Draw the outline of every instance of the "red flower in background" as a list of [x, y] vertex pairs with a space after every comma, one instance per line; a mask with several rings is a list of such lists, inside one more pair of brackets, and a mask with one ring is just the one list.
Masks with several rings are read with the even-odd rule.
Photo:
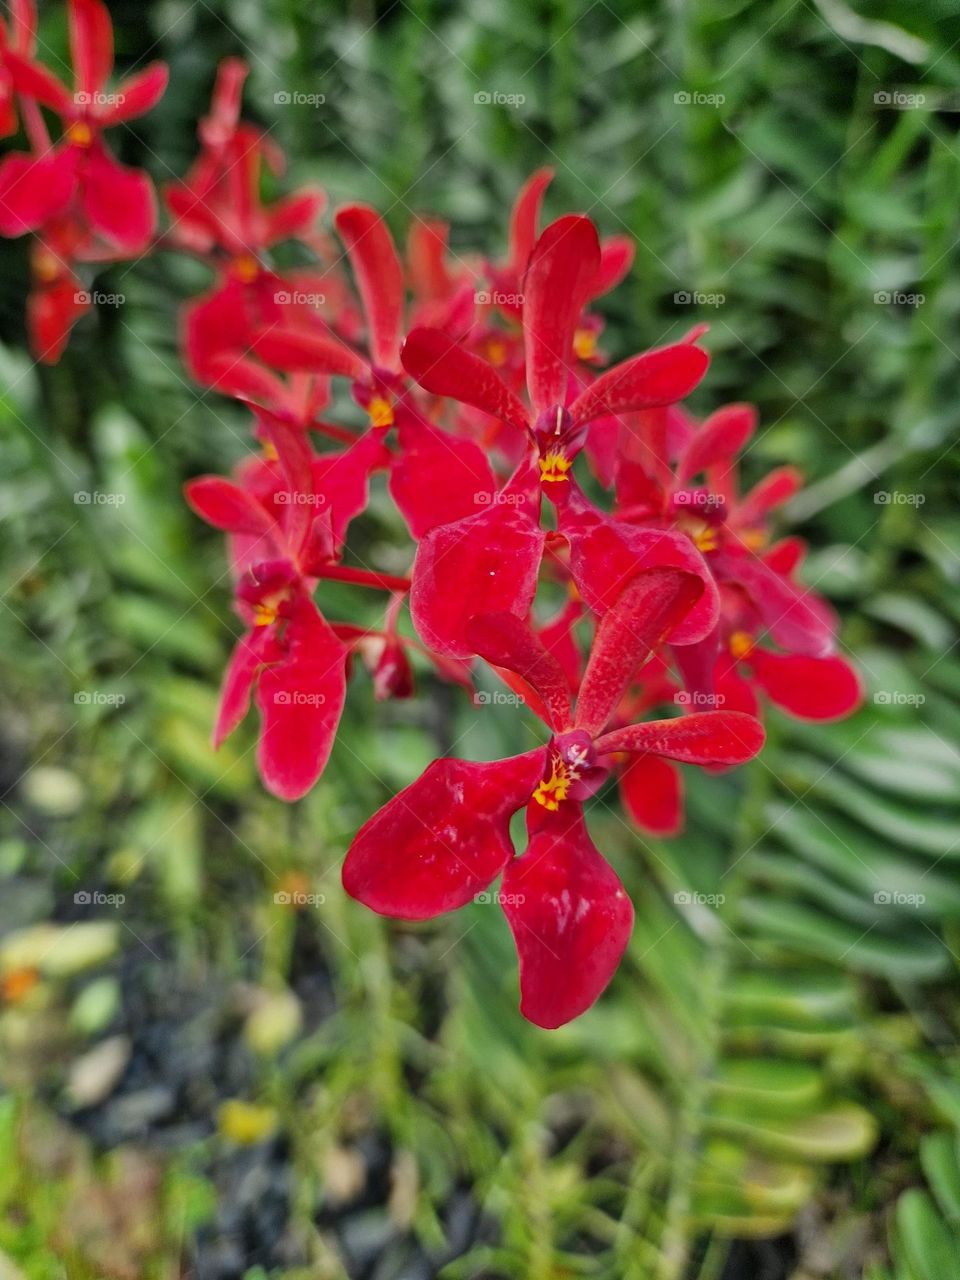
[[[346, 891], [380, 913], [404, 919], [426, 919], [464, 905], [503, 873], [500, 897], [519, 953], [522, 1014], [542, 1027], [556, 1027], [579, 1015], [594, 1002], [610, 980], [629, 939], [634, 914], [621, 883], [591, 841], [583, 817], [583, 802], [602, 785], [617, 754], [664, 757], [696, 763], [743, 763], [761, 748], [764, 733], [756, 719], [737, 712], [713, 712], [631, 725], [604, 733], [631, 678], [703, 592], [699, 578], [673, 569], [653, 569], [636, 576], [598, 628], [574, 712], [564, 668], [524, 621], [507, 612], [474, 616], [469, 629], [475, 651], [497, 668], [507, 668], [527, 686], [530, 703], [551, 730], [550, 744], [520, 756], [487, 764], [441, 759], [369, 820], [354, 839], [342, 869]], [[517, 858], [507, 830], [511, 816], [525, 805], [529, 840], [526, 851]]]

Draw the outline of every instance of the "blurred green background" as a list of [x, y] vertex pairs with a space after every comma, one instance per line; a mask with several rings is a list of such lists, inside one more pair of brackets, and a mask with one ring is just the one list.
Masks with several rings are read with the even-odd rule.
[[[800, 464], [811, 483], [787, 514], [814, 544], [807, 577], [836, 603], [869, 689], [864, 711], [831, 729], [772, 721], [764, 758], [733, 776], [691, 778], [689, 832], [668, 846], [633, 835], [602, 795], [590, 823], [637, 905], [637, 925], [625, 963], [601, 1004], [570, 1027], [544, 1034], [518, 1018], [514, 952], [500, 911], [481, 904], [425, 927], [387, 925], [341, 894], [338, 864], [357, 825], [442, 749], [488, 759], [533, 741], [512, 706], [475, 707], [422, 672], [417, 701], [375, 708], [366, 675], [357, 675], [329, 770], [310, 798], [290, 809], [264, 795], [252, 767], [252, 724], [214, 757], [207, 739], [233, 629], [221, 539], [190, 516], [179, 493], [187, 476], [226, 468], [249, 449], [245, 415], [188, 383], [175, 346], [177, 305], [207, 284], [203, 270], [171, 254], [101, 272], [96, 285], [126, 300], [83, 321], [57, 369], [33, 368], [24, 350], [25, 244], [2, 243], [0, 686], [0, 1274], [6, 1280], [287, 1277], [729, 1280], [946, 1280], [960, 1273], [960, 1077], [956, 969], [960, 951], [960, 605], [957, 420], [960, 8], [944, 3], [743, 2], [510, 4], [142, 3], [112, 3], [121, 70], [161, 55], [171, 63], [171, 88], [159, 108], [116, 141], [160, 183], [185, 171], [220, 56], [239, 52], [252, 63], [245, 108], [290, 152], [288, 183], [321, 182], [332, 198], [373, 201], [401, 236], [413, 211], [450, 217], [455, 249], [502, 253], [512, 196], [532, 168], [555, 166], [547, 211], [588, 210], [605, 233], [630, 231], [639, 246], [632, 276], [602, 304], [612, 356], [663, 342], [706, 320], [714, 363], [694, 407], [752, 399], [765, 423], [746, 463], [752, 478], [780, 461]], [[380, 491], [355, 531], [366, 562], [402, 570], [408, 560], [398, 521]], [[51, 66], [66, 52], [64, 8], [46, 5], [41, 32]], [[360, 617], [357, 593], [331, 585], [323, 598], [333, 615]], [[298, 890], [318, 899], [298, 911], [274, 897]], [[285, 104], [283, 94], [324, 95], [322, 106]]]

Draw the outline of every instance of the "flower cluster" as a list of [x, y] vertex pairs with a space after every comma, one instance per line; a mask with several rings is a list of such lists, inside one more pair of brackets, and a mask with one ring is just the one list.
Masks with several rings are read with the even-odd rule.
[[[441, 758], [362, 826], [343, 862], [345, 890], [377, 912], [401, 919], [426, 919], [465, 905], [503, 875], [501, 900], [520, 955], [521, 1012], [537, 1025], [554, 1028], [589, 1008], [611, 978], [631, 934], [632, 909], [618, 877], [590, 841], [584, 803], [615, 778], [627, 812], [640, 829], [666, 836], [682, 829], [681, 763], [720, 770], [747, 761], [761, 749], [764, 699], [799, 717], [826, 719], [848, 714], [861, 698], [857, 674], [835, 651], [836, 618], [797, 578], [803, 547], [795, 537], [772, 541], [772, 514], [800, 485], [792, 469], [776, 471], [741, 495], [736, 461], [757, 426], [749, 405], [729, 405], [699, 423], [682, 405], [708, 370], [703, 329], [609, 367], [595, 301], [630, 272], [633, 246], [625, 236], [601, 241], [590, 218], [571, 213], [538, 230], [550, 170], [536, 172], [514, 202], [504, 260], [451, 254], [443, 221], [414, 219], [401, 255], [381, 215], [361, 203], [339, 207], [324, 228], [325, 193], [305, 187], [268, 205], [261, 198], [262, 169], [281, 176], [285, 158], [268, 136], [240, 117], [245, 64], [232, 58], [221, 65], [193, 167], [162, 193], [168, 220], [161, 247], [194, 255], [211, 269], [210, 291], [183, 307], [180, 346], [192, 377], [249, 408], [253, 450], [231, 477], [201, 476], [186, 486], [195, 513], [226, 534], [241, 632], [224, 679], [214, 741], [233, 732], [255, 701], [260, 723], [257, 765], [266, 788], [291, 802], [315, 785], [331, 753], [350, 679], [367, 669], [378, 699], [411, 697], [415, 667], [473, 691], [476, 659], [483, 659], [544, 725], [540, 746], [490, 764]], [[76, 263], [125, 258], [160, 247], [150, 180], [112, 160], [101, 133], [152, 106], [167, 79], [158, 65], [106, 92], [112, 63], [110, 21], [100, 0], [68, 0], [77, 92], [72, 94], [34, 59], [35, 25], [28, 0], [18, 0], [3, 45], [2, 124], [13, 131], [18, 107], [33, 150], [0, 162], [0, 232], [36, 234], [30, 332], [39, 359], [57, 359], [79, 308], [66, 302]], [[346, 539], [378, 471], [409, 533], [409, 569], [399, 575], [361, 564]], [[324, 616], [324, 582], [384, 592], [382, 623], [374, 628]], [[276, 264], [274, 246], [294, 240], [310, 266], [287, 270]], [[524, 809], [528, 843], [518, 856], [509, 824]], [[63, 134], [51, 145], [40, 107], [59, 115]]]

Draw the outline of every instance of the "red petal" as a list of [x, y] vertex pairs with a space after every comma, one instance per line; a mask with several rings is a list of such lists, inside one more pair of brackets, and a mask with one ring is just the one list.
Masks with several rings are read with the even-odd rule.
[[569, 685], [561, 666], [524, 619], [513, 614], [500, 612], [484, 614], [471, 618], [466, 629], [467, 637], [475, 653], [494, 666], [515, 672], [536, 691], [549, 713], [550, 728], [563, 731], [571, 726], [571, 698]]
[[613, 415], [673, 404], [688, 395], [701, 380], [709, 363], [709, 357], [701, 348], [683, 343], [641, 354], [623, 362], [606, 371], [581, 393], [569, 408], [574, 424], [587, 422], [606, 414]]
[[490, 509], [454, 523], [433, 528], [420, 543], [414, 565], [411, 595], [411, 615], [421, 639], [431, 648], [446, 656], [471, 657], [473, 650], [466, 631], [468, 620], [476, 614], [506, 612], [526, 618], [536, 591], [539, 568], [546, 534], [539, 527], [535, 512], [526, 503], [517, 507], [500, 501]]
[[546, 751], [542, 748], [516, 757], [486, 764], [444, 758], [434, 761], [416, 781], [380, 809], [358, 832], [343, 863], [342, 879], [346, 892], [380, 914], [403, 919], [426, 919], [463, 906], [492, 882], [515, 853], [508, 830], [512, 815], [527, 803], [543, 772]]
[[618, 877], [598, 852], [588, 835], [580, 806], [568, 802], [555, 817], [532, 836], [524, 854], [508, 865], [502, 880], [501, 901], [517, 947], [520, 965], [521, 1014], [536, 1025], [552, 1030], [580, 1015], [597, 1000], [616, 970], [633, 928], [633, 908]]
[[704, 587], [702, 596], [670, 635], [672, 644], [687, 644], [702, 640], [717, 624], [720, 606], [719, 593], [712, 574], [699, 552], [684, 534], [631, 525], [608, 518], [571, 498], [568, 509], [560, 512], [560, 531], [569, 542], [571, 573], [584, 600], [595, 613], [603, 614], [614, 605], [629, 581], [642, 569], [665, 567], [683, 569], [699, 577]]
[[431, 394], [449, 397], [524, 429], [528, 419], [527, 410], [519, 399], [506, 385], [490, 364], [466, 350], [441, 330], [420, 327], [412, 330], [403, 345], [401, 356], [403, 366], [409, 375]]
[[577, 692], [581, 681], [584, 663], [573, 628], [583, 615], [583, 608], [579, 600], [573, 600], [567, 605], [553, 619], [539, 630], [540, 638], [549, 652], [553, 654], [563, 669], [572, 692]]
[[333, 536], [338, 547], [343, 543], [349, 522], [367, 508], [369, 496], [369, 478], [373, 471], [386, 465], [389, 455], [387, 449], [374, 431], [368, 431], [346, 450], [318, 455], [313, 464], [314, 492], [325, 499], [325, 505], [331, 512]]
[[264, 362], [279, 370], [294, 372], [311, 372], [346, 376], [356, 379], [366, 377], [368, 367], [357, 354], [335, 338], [303, 329], [288, 329], [274, 327], [259, 333], [251, 339], [251, 348]]
[[591, 289], [591, 297], [598, 297], [612, 290], [628, 273], [633, 263], [635, 255], [635, 246], [632, 238], [625, 235], [616, 235], [601, 241], [601, 254], [600, 267]]
[[264, 244], [268, 246], [287, 239], [300, 238], [312, 231], [327, 202], [326, 194], [322, 189], [304, 187], [293, 194], [278, 201], [271, 207], [265, 218]]
[[105, 5], [98, 0], [69, 0], [68, 10], [71, 58], [74, 69], [77, 89], [88, 94], [93, 94], [102, 89], [110, 76], [113, 65], [113, 31], [109, 13]]
[[91, 227], [124, 253], [133, 254], [143, 250], [148, 244], [155, 230], [157, 217], [156, 201], [152, 183], [145, 172], [119, 165], [102, 145], [91, 149], [82, 172], [82, 204]]
[[12, 50], [6, 50], [4, 56], [4, 64], [16, 91], [20, 94], [50, 108], [60, 114], [66, 114], [74, 105], [73, 96], [62, 82], [45, 67], [17, 54]]
[[554, 176], [554, 169], [545, 167], [535, 171], [525, 183], [518, 194], [511, 212], [509, 232], [509, 263], [519, 277], [524, 272], [536, 240], [540, 211], [544, 194]]
[[781, 539], [767, 550], [763, 557], [764, 561], [770, 569], [783, 576], [791, 576], [801, 567], [807, 551], [807, 545], [803, 539], [795, 535], [791, 535]]
[[742, 526], [762, 522], [763, 518], [773, 509], [785, 503], [803, 487], [803, 477], [795, 467], [785, 466], [771, 472], [762, 480], [741, 500], [736, 509], [737, 523]]
[[595, 744], [598, 755], [622, 751], [654, 754], [686, 763], [731, 765], [744, 763], [754, 757], [762, 747], [765, 737], [763, 726], [753, 717], [740, 712], [720, 710], [681, 716], [675, 719], [650, 721], [615, 730], [599, 739]]
[[718, 701], [717, 705], [727, 711], [739, 711], [757, 717], [760, 713], [760, 705], [751, 682], [744, 677], [739, 666], [728, 657], [720, 657], [715, 670], [714, 688]]
[[340, 207], [335, 218], [336, 227], [347, 248], [368, 324], [372, 363], [382, 369], [399, 370], [399, 353], [404, 301], [403, 271], [391, 236], [384, 221], [376, 211], [365, 205], [356, 204]]
[[213, 744], [216, 749], [245, 717], [249, 708], [252, 689], [261, 665], [273, 656], [274, 637], [271, 628], [263, 627], [242, 635], [232, 654], [223, 679], [218, 714], [213, 736]]
[[402, 423], [398, 433], [400, 449], [393, 459], [389, 487], [391, 496], [403, 515], [414, 539], [419, 540], [432, 528], [468, 517], [492, 503], [497, 485], [487, 457], [477, 444], [420, 421], [413, 424]]
[[[269, 535], [273, 523], [261, 503], [239, 486], [224, 478], [216, 475], [206, 475], [190, 480], [184, 487], [185, 496], [192, 509], [203, 519], [214, 527], [226, 532], [259, 535]], [[265, 550], [264, 559], [268, 556]]]
[[39, 159], [20, 153], [8, 155], [0, 164], [0, 235], [11, 237], [35, 230], [66, 210], [72, 198], [76, 180], [74, 148], [67, 147]]
[[595, 227], [587, 217], [568, 214], [552, 223], [539, 239], [531, 255], [523, 280], [523, 322], [526, 351], [527, 388], [536, 414], [565, 403], [570, 370], [574, 363], [572, 351], [575, 329], [599, 269], [599, 244]]
[[449, 224], [437, 219], [414, 217], [407, 232], [406, 252], [410, 285], [419, 302], [429, 302], [447, 299], [455, 284], [447, 269], [446, 258], [449, 235]]
[[624, 808], [634, 825], [645, 832], [662, 837], [675, 836], [681, 832], [684, 824], [683, 781], [680, 771], [669, 761], [655, 755], [637, 755], [630, 760], [619, 776], [619, 789]]
[[72, 327], [81, 316], [91, 308], [89, 294], [84, 291], [79, 280], [70, 275], [53, 285], [33, 290], [28, 297], [27, 311], [31, 350], [39, 361], [50, 364], [57, 362], [65, 347]]
[[145, 114], [155, 106], [165, 92], [169, 77], [168, 66], [162, 62], [156, 62], [119, 84], [116, 104], [108, 107], [99, 113], [100, 122], [106, 126], [113, 126]]
[[666, 635], [675, 629], [703, 592], [702, 579], [689, 573], [669, 568], [656, 568], [640, 572], [633, 577], [614, 606], [605, 615], [598, 626], [577, 701], [576, 725], [594, 736], [600, 732], [613, 714], [626, 688]]
[[727, 464], [744, 446], [754, 433], [757, 423], [757, 412], [751, 405], [735, 404], [724, 407], [712, 414], [692, 437], [679, 463], [677, 481], [682, 485], [709, 467]]
[[835, 646], [836, 623], [829, 606], [812, 592], [771, 570], [764, 562], [753, 556], [718, 556], [713, 557], [719, 575], [743, 586], [762, 617], [764, 625], [778, 645], [789, 651], [812, 657], [827, 657]]
[[346, 649], [307, 597], [295, 605], [295, 612], [286, 624], [285, 641], [288, 648], [286, 660], [263, 670], [257, 685], [256, 699], [262, 722], [257, 758], [260, 774], [266, 788], [279, 798], [289, 801], [299, 799], [312, 787], [324, 769], [333, 744], [342, 711], [346, 689]]
[[820, 658], [778, 654], [757, 648], [750, 653], [749, 661], [757, 681], [772, 702], [794, 716], [812, 720], [833, 720], [849, 715], [860, 705], [864, 693], [856, 669], [839, 656]]

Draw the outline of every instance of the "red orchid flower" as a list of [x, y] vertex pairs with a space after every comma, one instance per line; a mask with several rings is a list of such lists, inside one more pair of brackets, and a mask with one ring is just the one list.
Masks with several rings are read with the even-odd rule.
[[[489, 463], [477, 443], [454, 437], [426, 418], [406, 385], [400, 355], [405, 309], [405, 273], [390, 232], [382, 218], [370, 206], [349, 205], [337, 210], [335, 222], [351, 263], [366, 323], [368, 355], [361, 354], [334, 333], [309, 332], [287, 325], [265, 330], [253, 343], [257, 355], [278, 369], [351, 377], [354, 400], [368, 413], [370, 429], [384, 435], [392, 428], [397, 429], [390, 469], [390, 493], [416, 539], [430, 529], [476, 511], [478, 503], [491, 502], [497, 487]], [[472, 291], [455, 293], [446, 314], [450, 324], [469, 326], [472, 309]]]
[[592, 420], [677, 401], [689, 393], [704, 374], [709, 358], [694, 344], [684, 343], [639, 355], [610, 369], [578, 394], [570, 395], [573, 335], [597, 272], [600, 254], [596, 230], [588, 218], [572, 215], [557, 220], [543, 233], [531, 256], [524, 282], [523, 316], [530, 411], [500, 377], [496, 369], [438, 330], [415, 329], [401, 352], [405, 369], [431, 394], [464, 402], [508, 424], [526, 438], [526, 455], [510, 482], [483, 510], [430, 530], [418, 549], [411, 602], [418, 631], [433, 649], [460, 657], [470, 653], [465, 627], [474, 613], [504, 610], [525, 618], [535, 592], [545, 536], [539, 525], [540, 493], [546, 493], [558, 509], [558, 529], [570, 545], [570, 570], [586, 601], [600, 614], [617, 599], [630, 577], [639, 569], [668, 564], [700, 574], [708, 591], [682, 623], [673, 641], [684, 644], [701, 638], [715, 625], [718, 603], [710, 574], [690, 540], [671, 532], [621, 526], [589, 505], [570, 472]]
[[15, 90], [12, 77], [6, 65], [6, 54], [11, 51], [26, 59], [30, 59], [34, 56], [36, 45], [37, 14], [33, 0], [11, 0], [9, 21], [6, 25], [0, 19], [0, 137], [6, 137], [16, 132], [18, 125]]
[[[793, 578], [792, 568], [778, 569], [760, 555], [769, 538], [769, 515], [800, 489], [802, 480], [794, 467], [782, 467], [770, 473], [744, 497], [737, 496], [736, 456], [754, 434], [758, 420], [753, 407], [736, 403], [716, 411], [699, 428], [678, 409], [644, 414], [631, 431], [621, 433], [621, 455], [617, 476], [618, 514], [642, 528], [664, 527], [683, 532], [702, 553], [716, 584], [740, 586], [753, 602], [773, 640], [787, 651], [812, 657], [828, 656], [835, 647], [836, 620], [828, 604]], [[716, 650], [717, 636], [705, 640], [706, 648]], [[710, 666], [713, 661], [705, 651], [700, 663]], [[702, 486], [692, 484], [700, 474], [706, 479]]]
[[118, 164], [101, 139], [104, 129], [129, 121], [149, 111], [161, 97], [167, 84], [167, 67], [157, 62], [120, 84], [115, 93], [105, 91], [113, 66], [113, 33], [109, 12], [100, 0], [68, 0], [69, 30], [75, 85], [73, 92], [33, 58], [8, 48], [3, 61], [16, 94], [56, 111], [64, 123], [64, 137], [53, 150], [34, 137], [35, 154], [11, 153], [0, 164], [0, 234], [14, 236], [38, 229], [55, 218], [75, 217], [111, 251], [126, 256], [142, 252], [150, 242], [156, 227], [156, 205], [152, 184], [145, 173]]
[[[552, 732], [549, 745], [509, 759], [485, 764], [439, 759], [363, 826], [353, 841], [342, 870], [346, 891], [379, 913], [403, 919], [427, 919], [464, 905], [503, 873], [500, 895], [520, 958], [521, 1013], [535, 1024], [552, 1029], [579, 1015], [596, 1000], [612, 977], [630, 936], [633, 913], [621, 883], [591, 841], [583, 818], [583, 803], [603, 783], [618, 752], [649, 754], [696, 763], [742, 763], [757, 753], [764, 739], [761, 725], [742, 713], [712, 712], [638, 724], [604, 733], [631, 677], [703, 591], [698, 577], [673, 569], [653, 569], [637, 575], [599, 625], [574, 712], [564, 669], [524, 621], [509, 613], [478, 615], [469, 624], [473, 648], [494, 666], [511, 670], [529, 687], [532, 705]], [[529, 842], [524, 854], [516, 858], [507, 827], [513, 814], [526, 805]]]

